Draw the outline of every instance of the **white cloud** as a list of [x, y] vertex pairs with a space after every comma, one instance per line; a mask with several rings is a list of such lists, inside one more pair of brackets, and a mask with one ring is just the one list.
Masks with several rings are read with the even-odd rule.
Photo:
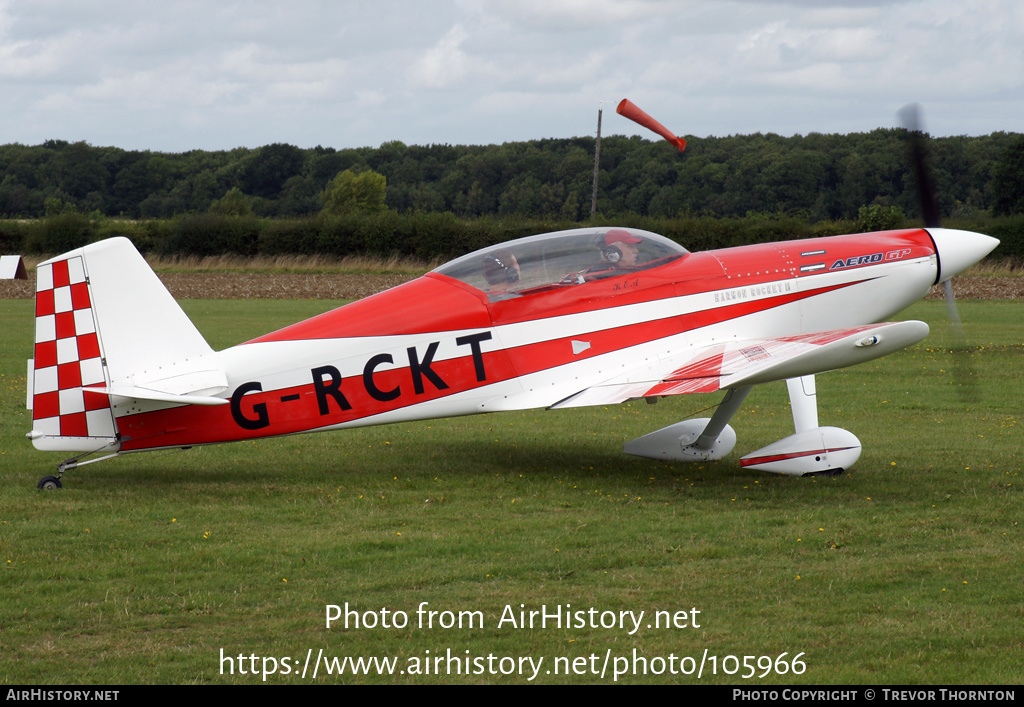
[[462, 81], [469, 71], [469, 59], [460, 46], [469, 37], [464, 28], [457, 24], [434, 46], [424, 53], [416, 65], [414, 75], [420, 85], [432, 89], [445, 89]]
[[[890, 123], [896, 107], [913, 100], [925, 103], [934, 133], [1024, 131], [1024, 4], [1016, 0], [714, 0], [465, 0], [338, 2], [326, 0], [224, 0], [213, 5], [194, 0], [140, 3], [129, 0], [39, 0], [29, 3], [0, 0], [0, 90], [6, 98], [0, 128], [4, 140], [32, 143], [55, 137], [144, 149], [220, 148], [278, 142], [343, 146], [376, 145], [384, 141], [481, 143], [593, 133], [597, 101], [629, 97], [675, 130], [696, 134], [869, 130]], [[606, 112], [605, 132], [632, 132], [632, 124]]]
[[557, 32], [618, 25], [648, 18], [693, 3], [667, 0], [499, 0], [491, 3], [494, 10], [516, 24]]

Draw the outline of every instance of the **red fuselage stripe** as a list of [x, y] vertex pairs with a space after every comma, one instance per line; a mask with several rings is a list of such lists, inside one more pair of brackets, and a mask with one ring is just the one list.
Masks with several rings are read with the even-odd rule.
[[[336, 382], [323, 373], [319, 386], [313, 383], [269, 391], [255, 389], [241, 396], [230, 406], [184, 406], [120, 417], [117, 421], [124, 451], [222, 442], [297, 433], [359, 420], [564, 365], [590, 357], [613, 352], [764, 311], [858, 283], [850, 283], [751, 301], [588, 333], [481, 353], [482, 368], [487, 374], [481, 381], [473, 356], [463, 356], [430, 362], [429, 371], [392, 361], [373, 368], [370, 376], [349, 376]], [[571, 341], [582, 338], [591, 343], [591, 347], [575, 355]]]

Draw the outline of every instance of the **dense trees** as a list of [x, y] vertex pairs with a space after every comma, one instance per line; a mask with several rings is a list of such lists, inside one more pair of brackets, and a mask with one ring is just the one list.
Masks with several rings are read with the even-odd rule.
[[[56, 253], [112, 234], [129, 236], [141, 249], [173, 253], [255, 253], [404, 254], [437, 259], [531, 233], [572, 227], [590, 218], [594, 139], [585, 137], [482, 146], [408, 145], [394, 140], [376, 148], [340, 149], [273, 144], [256, 149], [170, 154], [136, 151], [54, 140], [32, 147], [14, 144], [0, 146], [0, 250]], [[898, 227], [920, 217], [915, 182], [906, 157], [903, 130], [877, 130], [864, 134], [781, 137], [771, 134], [688, 139], [684, 155], [666, 142], [617, 135], [602, 141], [597, 223], [623, 223], [660, 232], [695, 250], [771, 240]], [[945, 225], [990, 233], [1004, 241], [994, 255], [1024, 260], [1024, 136], [997, 132], [989, 136], [940, 138], [931, 141], [931, 161]]]
[[340, 215], [359, 213], [379, 213], [385, 210], [386, 188], [386, 180], [384, 176], [372, 170], [367, 170], [357, 173], [348, 168], [329, 182], [321, 197], [324, 211], [329, 214]]
[[[133, 151], [54, 140], [32, 147], [15, 144], [0, 146], [0, 217], [41, 217], [50, 209], [136, 218], [161, 218], [239, 205], [241, 195], [256, 216], [294, 217], [320, 212], [330, 183], [348, 170], [354, 176], [373, 172], [386, 179], [385, 206], [399, 212], [446, 212], [465, 218], [488, 216], [579, 220], [589, 216], [595, 140], [584, 137], [485, 146], [409, 145], [394, 140], [376, 148], [338, 149], [274, 144], [255, 149], [174, 154]], [[602, 143], [598, 205], [601, 214], [676, 218], [686, 214], [741, 217], [751, 213], [791, 213], [813, 220], [857, 218], [862, 206], [897, 207], [912, 218], [918, 211], [914, 184], [904, 156], [903, 130], [881, 129], [861, 134], [782, 137], [771, 134], [688, 139], [687, 151], [681, 155], [669, 144], [635, 137], [607, 136]], [[968, 214], [979, 209], [1008, 213], [1023, 211], [1024, 137], [996, 132], [989, 136], [933, 139], [933, 163], [943, 215]]]
[[997, 215], [1006, 215], [1024, 213], [1024, 137], [1020, 137], [1007, 148], [1002, 160], [994, 170], [992, 184], [993, 197], [992, 212]]

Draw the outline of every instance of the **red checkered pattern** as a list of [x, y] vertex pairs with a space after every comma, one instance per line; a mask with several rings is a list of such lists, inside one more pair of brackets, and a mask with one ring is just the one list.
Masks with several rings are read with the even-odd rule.
[[81, 256], [37, 267], [36, 324], [33, 393], [33, 430], [49, 436], [96, 437], [114, 437], [115, 433], [108, 395], [82, 390], [83, 386], [105, 385], [104, 369], [84, 266]]

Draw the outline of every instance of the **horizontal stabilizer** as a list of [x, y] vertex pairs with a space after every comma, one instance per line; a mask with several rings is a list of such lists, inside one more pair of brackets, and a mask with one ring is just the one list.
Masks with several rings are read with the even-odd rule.
[[229, 403], [229, 399], [207, 396], [169, 393], [133, 386], [129, 384], [115, 384], [110, 386], [100, 387], [85, 387], [85, 391], [100, 393], [138, 400], [142, 400], [182, 404], [207, 405], [221, 405]]
[[133, 399], [184, 404], [209, 405], [220, 405], [228, 403], [227, 399], [214, 396], [227, 390], [228, 382], [224, 371], [220, 369], [203, 369], [205, 357], [201, 357], [193, 362], [199, 369], [156, 380], [147, 380], [134, 377], [128, 381], [116, 381], [106, 386], [88, 386], [86, 390]]

